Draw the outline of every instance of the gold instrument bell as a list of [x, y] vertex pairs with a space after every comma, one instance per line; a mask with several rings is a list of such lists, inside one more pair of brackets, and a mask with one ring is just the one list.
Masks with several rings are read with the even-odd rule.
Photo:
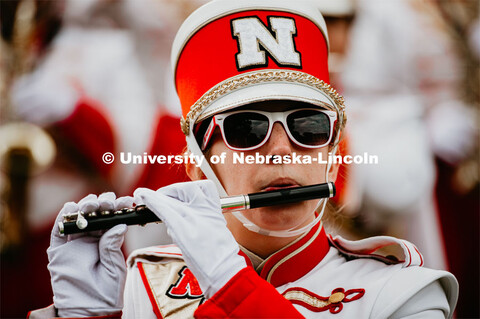
[[26, 214], [28, 202], [28, 182], [29, 178], [44, 171], [53, 163], [56, 153], [55, 143], [48, 133], [40, 127], [24, 122], [12, 122], [0, 126], [0, 187], [1, 191], [0, 206], [0, 252], [4, 255], [14, 251], [22, 246], [24, 236], [26, 232]]

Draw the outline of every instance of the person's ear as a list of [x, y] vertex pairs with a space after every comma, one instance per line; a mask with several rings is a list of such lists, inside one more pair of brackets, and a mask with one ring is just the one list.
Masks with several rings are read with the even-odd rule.
[[334, 182], [336, 181], [340, 165], [339, 163], [333, 163], [329, 170], [328, 175], [329, 181]]
[[186, 168], [186, 173], [189, 178], [193, 181], [204, 179], [206, 178], [200, 168], [193, 163], [187, 162], [189, 163], [185, 164]]

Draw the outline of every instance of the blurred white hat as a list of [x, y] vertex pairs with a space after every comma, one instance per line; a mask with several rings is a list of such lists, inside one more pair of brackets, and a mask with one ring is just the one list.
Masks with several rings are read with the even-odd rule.
[[311, 4], [317, 7], [323, 16], [332, 17], [337, 17], [350, 16], [354, 14], [355, 10], [355, 0], [309, 0]]

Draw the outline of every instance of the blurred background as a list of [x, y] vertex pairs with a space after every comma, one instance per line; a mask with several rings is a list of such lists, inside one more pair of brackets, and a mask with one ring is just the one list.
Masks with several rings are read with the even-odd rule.
[[[160, 165], [136, 165], [106, 164], [101, 160], [104, 152], [142, 154], [180, 154], [186, 144], [179, 125], [180, 107], [174, 91], [169, 57], [172, 41], [183, 20], [205, 0], [0, 0], [1, 53], [0, 58], [0, 206], [1, 318], [24, 318], [29, 310], [45, 307], [52, 303], [46, 254], [52, 223], [65, 202], [78, 200], [90, 193], [113, 191], [120, 195], [129, 195], [137, 186], [156, 188], [187, 179], [183, 167]], [[332, 85], [345, 96], [348, 120], [347, 130], [340, 151], [351, 155], [367, 153], [379, 156], [379, 165], [351, 165], [341, 167], [337, 186], [340, 190], [328, 219], [330, 232], [354, 239], [377, 235], [394, 235], [414, 242], [424, 255], [427, 267], [450, 270], [461, 283], [456, 318], [479, 318], [479, 242], [479, 87], [480, 27], [479, 0], [310, 0], [326, 18], [330, 41], [330, 77]], [[161, 224], [129, 228], [124, 249], [127, 254], [136, 248], [170, 242]]]

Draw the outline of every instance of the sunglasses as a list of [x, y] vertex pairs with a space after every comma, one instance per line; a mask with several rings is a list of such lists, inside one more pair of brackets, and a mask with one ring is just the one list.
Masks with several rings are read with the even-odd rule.
[[320, 109], [304, 108], [280, 112], [270, 112], [251, 110], [245, 110], [228, 112], [214, 115], [205, 133], [202, 143], [201, 151], [205, 150], [209, 143], [217, 126], [219, 127], [226, 146], [233, 150], [240, 151], [249, 151], [263, 146], [268, 140], [271, 134], [274, 123], [281, 122], [285, 130], [291, 141], [301, 147], [308, 148], [320, 148], [329, 144], [332, 138], [334, 126], [337, 119], [337, 112]]

